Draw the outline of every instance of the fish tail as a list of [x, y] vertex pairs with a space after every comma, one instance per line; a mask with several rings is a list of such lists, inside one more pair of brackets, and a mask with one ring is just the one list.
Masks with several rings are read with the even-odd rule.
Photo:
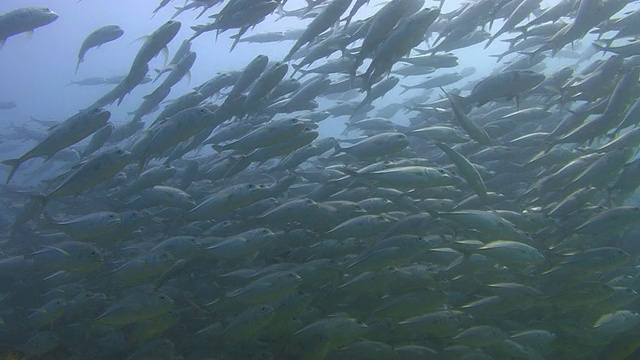
[[[32, 200], [30, 201], [36, 202], [38, 203], [40, 208], [42, 209], [46, 206], [50, 199], [49, 197], [43, 194], [32, 194], [28, 197]], [[34, 217], [40, 217], [40, 214], [38, 214], [38, 215]]]
[[347, 175], [354, 177], [356, 177], [360, 175], [357, 171], [345, 166], [339, 170]]
[[293, 78], [295, 74], [299, 71], [301, 71], [301, 67], [303, 67], [299, 64], [291, 64], [291, 66], [294, 70], [291, 76], [291, 78]]
[[518, 31], [522, 32], [522, 35], [526, 37], [528, 29], [528, 24], [524, 24], [526, 25], [514, 27], [513, 31]]
[[548, 153], [557, 143], [556, 139], [545, 139], [544, 143], [545, 145], [544, 154]]
[[214, 144], [213, 145], [212, 143], [211, 148], [214, 150], [219, 153], [223, 152], [225, 149], [223, 148], [225, 147], [220, 145]]
[[[466, 97], [455, 94], [445, 92], [452, 102], [459, 106], [465, 114], [470, 112], [473, 103], [472, 98], [471, 100], [469, 96]], [[440, 89], [444, 91], [442, 88]]]
[[287, 62], [290, 61], [294, 54], [300, 49], [301, 45], [302, 44], [296, 43], [291, 49], [288, 54], [287, 54], [283, 60], [283, 62]]
[[7, 177], [5, 184], [8, 184], [21, 164], [22, 162], [20, 158], [16, 158], [18, 159], [10, 159], [2, 161], [3, 164], [11, 167], [11, 169]]
[[503, 56], [504, 55], [501, 54], [497, 55], [489, 55], [490, 57], [494, 57], [496, 58], [496, 62], [500, 62], [502, 60]]
[[486, 44], [485, 43], [484, 49], [487, 49], [497, 37], [496, 35], [495, 35], [490, 38], [489, 39]]
[[407, 85], [401, 85], [399, 86], [403, 88], [403, 89], [400, 94], [401, 95], [408, 91], [412, 89], [412, 87]]
[[[605, 52], [609, 50], [611, 46], [611, 45], [615, 39], [598, 39], [598, 42], [593, 42], [592, 45], [593, 46], [599, 50]], [[604, 45], [602, 44], [600, 43], [604, 43]]]
[[[42, 215], [43, 217], [47, 223], [51, 224], [55, 224], [57, 221], [56, 219], [51, 216], [51, 215], [44, 211], [43, 210]], [[46, 201], [46, 198], [45, 198], [41, 201]], [[40, 201], [39, 199], [38, 201]]]
[[228, 52], [232, 52], [234, 50], [241, 38], [241, 35], [240, 32], [234, 40], [230, 48], [230, 51]]
[[191, 41], [202, 34], [204, 32], [205, 28], [205, 26], [203, 25], [194, 25], [196, 26], [191, 26], [191, 29], [195, 32], [189, 39], [189, 41]]
[[334, 156], [338, 154], [344, 150], [337, 141], [334, 144], [334, 153], [329, 156]]
[[75, 74], [77, 74], [80, 64], [84, 61], [84, 58], [83, 57], [79, 57], [75, 69]]

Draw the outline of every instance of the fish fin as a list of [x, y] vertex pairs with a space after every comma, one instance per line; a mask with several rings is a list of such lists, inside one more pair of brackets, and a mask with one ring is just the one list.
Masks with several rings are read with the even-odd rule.
[[343, 167], [339, 170], [342, 172], [350, 176], [355, 177], [356, 177], [360, 175], [357, 171], [352, 169], [348, 167]]
[[334, 153], [329, 156], [334, 156], [344, 151], [344, 148], [341, 146], [340, 146], [339, 142], [336, 141], [334, 144]]
[[[54, 154], [50, 154], [45, 157], [44, 161], [45, 163], [49, 161], [55, 154], [54, 152]], [[46, 181], [45, 179], [44, 181]]]
[[31, 39], [33, 36], [34, 30], [29, 30], [31, 31], [27, 31], [26, 34], [25, 32], [27, 39]]
[[301, 68], [304, 66], [300, 64], [291, 64], [291, 66], [294, 70], [294, 71], [291, 76], [291, 78], [293, 78], [295, 74], [299, 71], [301, 71]]
[[610, 46], [610, 43], [608, 44], [603, 45], [593, 41], [592, 46], [596, 48], [600, 51], [601, 51], [605, 52], [609, 50]]
[[59, 222], [51, 216], [51, 215], [46, 212], [43, 211], [42, 214], [43, 218], [44, 216], [45, 221], [51, 224], [56, 224]]
[[403, 88], [403, 89], [401, 93], [399, 94], [401, 95], [410, 90], [413, 89], [411, 86], [405, 85], [401, 85], [399, 86]]
[[169, 54], [168, 46], [167, 48], [166, 46], [161, 49], [161, 52], [164, 58], [164, 66], [166, 67], [168, 62]]
[[2, 161], [3, 164], [11, 167], [11, 169], [7, 177], [6, 183], [4, 184], [8, 184], [22, 162], [20, 158], [16, 158], [18, 159], [10, 159]]
[[6, 41], [6, 39], [0, 39], [0, 48], [1, 50], [4, 45]]
[[238, 31], [238, 32], [230, 49], [230, 52], [232, 52], [237, 45], [241, 38], [248, 29], [249, 31], [249, 27], [245, 26]]
[[145, 35], [143, 36], [142, 36], [131, 41], [130, 44], [130, 45], [136, 42], [141, 41], [145, 41], [151, 37], [149, 35]]
[[44, 245], [44, 247], [50, 249], [55, 250], [59, 252], [68, 257], [69, 257], [73, 256], [68, 252], [64, 250], [59, 248], [59, 247], [48, 245]]
[[219, 153], [224, 151], [225, 150], [224, 146], [213, 144], [212, 143], [211, 148], [214, 150]]
[[77, 74], [80, 64], [85, 60], [83, 58], [79, 58], [77, 63], [76, 66], [75, 70], [75, 74]]
[[185, 76], [187, 79], [187, 85], [189, 85], [191, 81], [191, 73], [192, 72], [188, 71], [187, 72], [185, 75]]
[[485, 45], [483, 49], [487, 49], [496, 38], [496, 36], [495, 35], [490, 38], [489, 39]]
[[197, 26], [192, 26], [191, 28], [194, 32], [194, 33], [189, 39], [190, 42], [202, 34], [204, 29], [204, 25], [195, 25]]
[[500, 40], [501, 42], [505, 42], [509, 43], [509, 48], [513, 47], [515, 43], [519, 41], [520, 40], [517, 36], [516, 38], [512, 38], [508, 39]]
[[123, 101], [125, 96], [129, 94], [128, 93], [126, 94], [125, 94], [121, 96], [117, 99], [117, 106], [119, 106], [122, 102]]
[[517, 26], [513, 28], [514, 31], [518, 31], [522, 32], [522, 35], [525, 36], [526, 36], [528, 30], [528, 26], [526, 25], [522, 25], [524, 26]]
[[440, 88], [450, 101], [452, 103], [456, 105], [461, 108], [461, 109], [465, 114], [469, 112], [471, 110], [471, 106], [472, 104], [468, 97], [464, 97], [456, 94], [451, 93], [447, 93], [441, 86]]

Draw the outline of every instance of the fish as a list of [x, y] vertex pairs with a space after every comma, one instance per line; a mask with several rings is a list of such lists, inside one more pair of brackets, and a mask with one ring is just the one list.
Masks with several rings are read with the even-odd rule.
[[314, 40], [314, 38], [330, 27], [343, 15], [351, 4], [352, 0], [332, 0], [330, 4], [324, 9], [322, 13], [317, 16], [306, 29], [303, 34], [300, 35], [297, 41], [283, 60], [285, 62], [289, 61], [296, 52], [304, 45]]
[[17, 105], [15, 102], [11, 101], [0, 101], [0, 110], [8, 110], [16, 107]]
[[21, 164], [30, 159], [40, 157], [45, 157], [49, 159], [58, 152], [78, 142], [93, 133], [106, 124], [111, 114], [110, 112], [100, 108], [94, 108], [81, 111], [77, 114], [67, 119], [53, 128], [41, 142], [29, 151], [17, 159], [4, 160], [3, 164], [11, 166], [11, 170], [7, 178], [7, 183], [9, 182]]
[[117, 25], [107, 25], [97, 29], [90, 33], [87, 37], [83, 42], [80, 48], [78, 55], [78, 59], [75, 71], [77, 73], [80, 65], [84, 60], [85, 55], [89, 49], [96, 47], [98, 48], [105, 43], [113, 41], [118, 39], [124, 34], [124, 30]]
[[36, 29], [50, 24], [54, 22], [59, 18], [58, 14], [45, 7], [23, 7], [0, 15], [0, 48], [2, 48], [8, 38], [23, 33], [32, 33]]

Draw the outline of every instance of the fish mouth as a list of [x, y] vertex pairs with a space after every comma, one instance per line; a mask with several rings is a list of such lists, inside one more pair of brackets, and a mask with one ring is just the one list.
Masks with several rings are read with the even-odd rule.
[[48, 10], [50, 11], [46, 12], [46, 16], [49, 22], [49, 23], [54, 21], [58, 19], [60, 15], [55, 12]]

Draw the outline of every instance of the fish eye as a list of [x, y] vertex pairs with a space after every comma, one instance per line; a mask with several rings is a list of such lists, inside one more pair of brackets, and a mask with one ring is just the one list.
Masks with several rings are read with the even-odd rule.
[[202, 114], [206, 114], [206, 109], [202, 108], [200, 110], [199, 108], [199, 113]]
[[98, 256], [97, 255], [96, 251], [91, 251], [90, 254], [92, 257]]
[[255, 185], [250, 184], [246, 187], [251, 188], [255, 187], [253, 186]]

